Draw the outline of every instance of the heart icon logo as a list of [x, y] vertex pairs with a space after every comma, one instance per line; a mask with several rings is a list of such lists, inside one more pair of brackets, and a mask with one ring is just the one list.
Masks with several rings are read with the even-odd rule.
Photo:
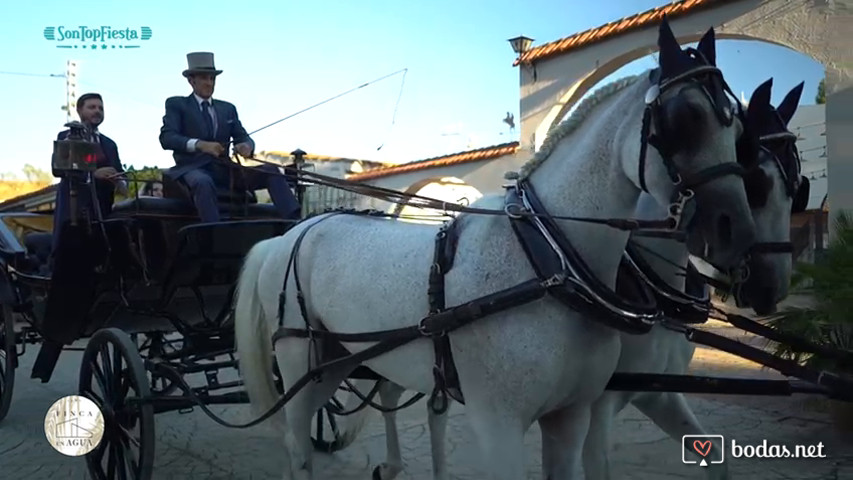
[[710, 440], [705, 441], [695, 440], [693, 443], [693, 447], [695, 451], [703, 457], [706, 457], [710, 452], [712, 444]]

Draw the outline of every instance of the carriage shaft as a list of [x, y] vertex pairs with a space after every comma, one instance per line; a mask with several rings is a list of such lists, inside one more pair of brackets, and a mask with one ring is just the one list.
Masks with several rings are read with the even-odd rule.
[[796, 393], [828, 394], [827, 388], [803, 382], [784, 380], [772, 380], [737, 378], [665, 374], [633, 373], [614, 373], [606, 388], [607, 390], [622, 391], [667, 392], [717, 394], [729, 394], [775, 396], [789, 396]]
[[[153, 404], [155, 413], [164, 413], [173, 411], [190, 409], [198, 406], [197, 401], [188, 396], [160, 396], [158, 397], [152, 397], [146, 400], [137, 400], [141, 402]], [[197, 399], [206, 405], [222, 405], [245, 404], [250, 403], [248, 395], [245, 391], [239, 391], [237, 392], [230, 392], [217, 395], [196, 394]]]

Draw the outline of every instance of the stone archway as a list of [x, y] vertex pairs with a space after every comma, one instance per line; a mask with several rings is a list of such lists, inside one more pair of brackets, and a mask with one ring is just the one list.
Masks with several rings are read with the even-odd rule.
[[[410, 194], [414, 194], [437, 199], [450, 203], [469, 205], [484, 195], [478, 189], [455, 177], [431, 177], [419, 181], [410, 186], [405, 192]], [[445, 219], [440, 216], [445, 212], [433, 209], [426, 209], [405, 205], [396, 204], [391, 209], [391, 213], [409, 217], [400, 220], [416, 223], [439, 223]]]
[[853, 34], [853, 0], [725, 0], [683, 0], [635, 15], [528, 50], [515, 61], [519, 66], [521, 98], [520, 152], [525, 156], [532, 155], [543, 142], [550, 128], [564, 116], [583, 95], [597, 83], [627, 63], [656, 51], [657, 27], [663, 14], [667, 14], [676, 37], [683, 43], [697, 41], [709, 26], [714, 26], [718, 39], [753, 40], [783, 46], [807, 55], [824, 66], [826, 95], [826, 146], [829, 200], [838, 209], [853, 209], [853, 190], [846, 187], [853, 175], [853, 74], [853, 50], [847, 45]]

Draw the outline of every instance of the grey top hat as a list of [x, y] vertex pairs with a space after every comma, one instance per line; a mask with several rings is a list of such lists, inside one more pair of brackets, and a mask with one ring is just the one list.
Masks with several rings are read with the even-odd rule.
[[182, 72], [183, 76], [187, 77], [191, 74], [202, 73], [217, 75], [221, 74], [223, 70], [217, 70], [214, 65], [214, 55], [210, 52], [193, 52], [187, 54], [188, 68]]

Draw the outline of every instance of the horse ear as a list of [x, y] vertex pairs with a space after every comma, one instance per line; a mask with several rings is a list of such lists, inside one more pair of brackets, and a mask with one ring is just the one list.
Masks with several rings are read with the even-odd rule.
[[804, 86], [804, 82], [801, 82], [788, 93], [776, 109], [786, 127], [790, 121], [794, 114], [798, 106], [799, 102]]
[[751, 125], [761, 125], [764, 121], [764, 115], [770, 110], [770, 102], [773, 78], [771, 77], [757, 87], [751, 95], [747, 109], [747, 122]]
[[715, 41], [715, 33], [713, 28], [710, 28], [700, 40], [697, 46], [697, 50], [702, 53], [710, 64], [711, 65], [716, 66]]
[[667, 78], [673, 72], [677, 72], [683, 52], [669, 25], [666, 15], [664, 15], [659, 30], [658, 47], [659, 45], [659, 60], [662, 76], [663, 78]]

